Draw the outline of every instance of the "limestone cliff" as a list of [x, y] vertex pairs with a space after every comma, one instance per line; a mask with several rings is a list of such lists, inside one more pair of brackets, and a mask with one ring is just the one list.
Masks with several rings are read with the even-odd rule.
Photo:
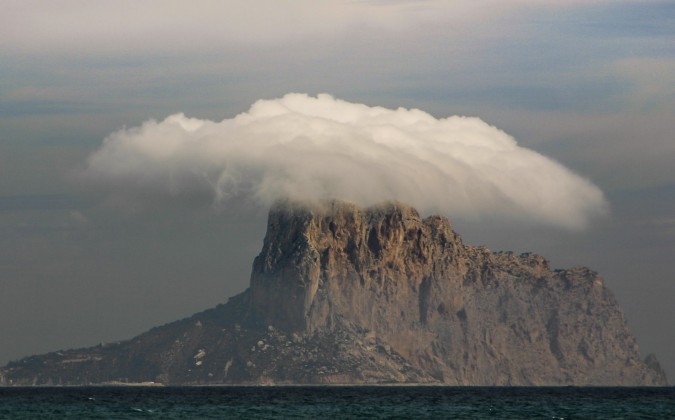
[[225, 304], [188, 318], [152, 330], [129, 341], [86, 349], [65, 351], [23, 359], [0, 370], [0, 382], [7, 384], [71, 384], [113, 382], [155, 382], [171, 384], [370, 383], [418, 383], [460, 385], [666, 385], [665, 376], [652, 355], [643, 363], [616, 301], [597, 274], [585, 268], [552, 271], [543, 257], [530, 254], [492, 253], [486, 249], [464, 245], [446, 218], [436, 216], [422, 219], [414, 209], [394, 202], [366, 209], [342, 202], [329, 202], [311, 206], [280, 202], [270, 212], [267, 233], [261, 253], [254, 261], [250, 289]]

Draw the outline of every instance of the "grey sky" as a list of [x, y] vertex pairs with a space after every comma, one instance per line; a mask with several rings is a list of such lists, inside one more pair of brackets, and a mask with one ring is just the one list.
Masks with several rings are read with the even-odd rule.
[[535, 251], [551, 259], [554, 266], [587, 265], [601, 273], [619, 300], [643, 353], [656, 352], [673, 381], [675, 377], [675, 333], [670, 325], [675, 317], [675, 142], [675, 7], [669, 1], [409, 1], [389, 2], [167, 1], [55, 1], [49, 2], [0, 0], [0, 251], [0, 334], [6, 338], [0, 346], [0, 363], [29, 354], [127, 338], [148, 328], [220, 303], [246, 287], [251, 263], [262, 242], [266, 212], [243, 204], [214, 211], [202, 196], [150, 197], [144, 208], [111, 208], [106, 192], [84, 187], [74, 175], [111, 132], [179, 112], [198, 118], [220, 121], [247, 110], [258, 99], [280, 97], [289, 92], [329, 93], [347, 101], [391, 107], [419, 108], [441, 118], [455, 114], [477, 116], [514, 136], [519, 143], [558, 161], [600, 186], [611, 205], [611, 213], [581, 233], [525, 224], [478, 223], [453, 217], [454, 227], [469, 242], [498, 250]]

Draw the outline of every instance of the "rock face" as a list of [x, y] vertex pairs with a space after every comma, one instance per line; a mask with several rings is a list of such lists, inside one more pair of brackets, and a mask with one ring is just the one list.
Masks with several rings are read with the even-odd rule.
[[152, 382], [167, 384], [358, 384], [404, 383], [462, 385], [666, 385], [666, 377], [652, 354], [643, 362], [616, 301], [597, 274], [585, 268], [552, 271], [543, 257], [530, 254], [492, 253], [486, 249], [464, 245], [446, 218], [434, 216], [422, 220], [414, 209], [395, 202], [365, 209], [340, 201], [311, 206], [280, 202], [270, 212], [267, 233], [261, 253], [254, 261], [250, 288], [221, 306], [152, 330], [126, 342], [30, 357], [9, 364], [0, 370], [0, 383], [11, 385]]

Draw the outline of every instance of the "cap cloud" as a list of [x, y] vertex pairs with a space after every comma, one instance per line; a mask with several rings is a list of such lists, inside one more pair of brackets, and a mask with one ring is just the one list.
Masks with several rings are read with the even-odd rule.
[[82, 175], [89, 182], [114, 194], [141, 194], [174, 196], [208, 194], [217, 205], [226, 205], [233, 200], [248, 199], [264, 207], [281, 198], [312, 200], [337, 198], [367, 205], [394, 199], [414, 205], [424, 213], [441, 213], [452, 217], [509, 219], [574, 229], [584, 228], [592, 218], [606, 212], [607, 205], [602, 193], [595, 185], [556, 162], [536, 152], [518, 145], [514, 138], [477, 118], [454, 116], [439, 119], [417, 109], [388, 109], [343, 101], [326, 94], [314, 97], [303, 94], [288, 94], [278, 99], [256, 101], [248, 111], [220, 122], [187, 117], [182, 114], [171, 115], [162, 121], [149, 120], [139, 127], [120, 130], [108, 136], [99, 149], [92, 154]]

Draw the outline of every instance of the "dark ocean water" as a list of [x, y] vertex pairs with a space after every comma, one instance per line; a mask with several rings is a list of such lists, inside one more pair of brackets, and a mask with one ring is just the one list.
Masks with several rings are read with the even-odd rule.
[[254, 419], [302, 418], [315, 419], [354, 418], [384, 418], [541, 419], [675, 419], [675, 388], [560, 388], [422, 387], [118, 387], [77, 387], [73, 388], [0, 388], [0, 419], [82, 418], [121, 419], [247, 418]]

